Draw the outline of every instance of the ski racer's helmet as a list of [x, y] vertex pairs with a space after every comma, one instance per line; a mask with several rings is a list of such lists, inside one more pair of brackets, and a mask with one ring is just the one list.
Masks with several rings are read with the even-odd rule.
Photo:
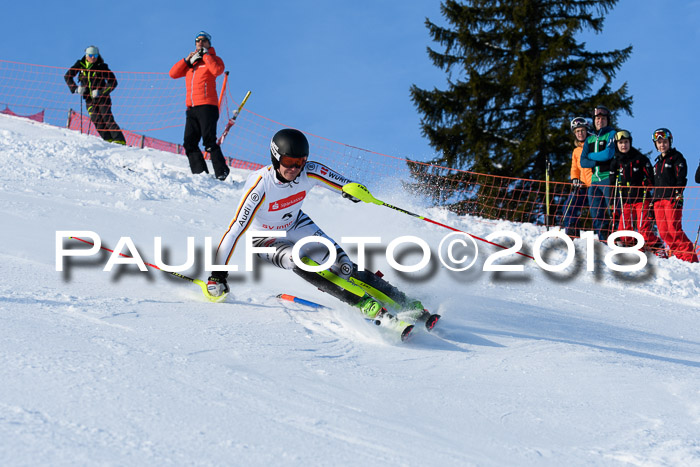
[[272, 137], [270, 145], [271, 160], [274, 167], [277, 171], [281, 165], [288, 166], [285, 162], [286, 159], [295, 159], [308, 158], [309, 154], [309, 144], [307, 139], [301, 131], [295, 129], [287, 128], [279, 131]]
[[571, 128], [572, 132], [576, 130], [578, 128], [584, 127], [588, 131], [590, 130], [590, 126], [587, 119], [583, 117], [575, 117], [575, 118], [571, 120]]
[[616, 143], [623, 139], [627, 139], [630, 141], [630, 145], [632, 145], [632, 138], [631, 133], [627, 130], [620, 130], [618, 131], [617, 131], [614, 137], [614, 140]]
[[673, 138], [672, 134], [670, 130], [666, 128], [658, 128], [653, 132], [653, 136], [652, 139], [656, 146], [656, 141], [660, 138], [664, 138], [669, 140], [669, 146], [672, 147], [673, 139]]

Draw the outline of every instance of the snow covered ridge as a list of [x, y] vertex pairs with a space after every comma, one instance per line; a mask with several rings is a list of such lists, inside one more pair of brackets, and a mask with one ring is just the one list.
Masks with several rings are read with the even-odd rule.
[[[156, 214], [163, 204], [172, 201], [181, 206], [212, 205], [217, 220], [203, 212], [201, 218], [193, 216], [186, 221], [196, 227], [210, 226], [210, 230], [200, 230], [197, 240], [213, 237], [216, 244], [240, 196], [241, 183], [249, 172], [242, 170], [234, 171], [233, 184], [216, 184], [206, 176], [192, 177], [187, 168], [185, 158], [154, 150], [115, 147], [96, 138], [76, 134], [67, 130], [3, 115], [0, 121], [0, 145], [5, 184], [16, 182], [24, 192], [40, 191], [55, 198], [98, 209]], [[426, 216], [474, 235], [510, 246], [522, 241], [525, 254], [533, 255], [533, 246], [537, 246], [537, 259], [555, 265], [574, 260], [572, 265], [557, 273], [544, 273], [534, 264], [518, 261], [513, 249], [508, 253], [480, 242], [474, 269], [487, 277], [500, 269], [543, 280], [550, 277], [556, 280], [599, 281], [607, 286], [636, 288], [641, 292], [682, 297], [692, 301], [700, 296], [700, 287], [696, 265], [684, 264], [675, 259], [661, 260], [653, 257], [639, 270], [627, 274], [611, 270], [611, 264], [604, 259], [611, 252], [600, 246], [591, 249], [592, 242], [581, 239], [575, 240], [576, 250], [573, 256], [561, 240], [541, 241], [547, 232], [539, 225], [488, 221], [453, 214], [438, 208], [425, 210], [407, 195], [393, 192], [387, 200], [397, 205], [427, 211]], [[60, 230], [94, 230], [106, 244], [116, 245], [120, 237], [128, 237], [142, 245], [144, 261], [154, 258], [153, 237], [163, 237], [164, 248], [173, 248], [171, 254], [182, 256], [182, 260], [170, 264], [186, 263], [186, 238], [175, 238], [160, 230], [157, 221], [150, 226], [140, 224], [131, 231], [124, 231], [120, 223], [101, 229], [96, 228], [105, 221], [98, 215], [94, 223], [78, 215], [75, 224], [62, 224]], [[371, 232], [359, 230], [357, 236], [375, 235], [381, 238], [385, 249], [400, 238], [420, 230], [419, 238], [435, 250], [451, 232], [428, 226], [420, 221], [391, 214], [401, 220], [406, 230], [388, 233], [386, 228]], [[319, 190], [325, 204], [342, 206], [346, 204]], [[446, 267], [441, 250], [435, 252], [431, 261]], [[401, 268], [388, 257], [383, 269]], [[619, 264], [636, 265], [640, 259], [629, 259]], [[495, 231], [503, 231], [511, 235], [491, 237]], [[365, 210], [379, 211], [381, 207], [365, 206]], [[157, 232], [151, 238], [144, 235], [145, 231]], [[417, 268], [408, 266], [404, 271], [417, 272]], [[246, 260], [239, 254], [242, 271]], [[205, 261], [198, 259], [197, 266], [203, 268]], [[122, 259], [113, 262], [127, 264], [131, 261]], [[419, 264], [419, 259], [405, 264]]]
[[[224, 184], [207, 176], [191, 177], [185, 157], [115, 145], [59, 128], [0, 115], [0, 210], [3, 217], [0, 267], [0, 465], [426, 465], [430, 466], [693, 465], [700, 464], [700, 339], [697, 265], [653, 258], [640, 273], [613, 273], [603, 266], [604, 247], [595, 250], [596, 272], [586, 272], [585, 245], [576, 241], [582, 259], [561, 273], [545, 273], [528, 258], [508, 257], [505, 262], [524, 266], [522, 272], [482, 272], [485, 258], [496, 250], [479, 244], [479, 260], [470, 270], [455, 274], [433, 262], [423, 272], [400, 274], [390, 270], [381, 252], [368, 248], [368, 268], [382, 270], [390, 281], [444, 316], [432, 334], [423, 331], [403, 345], [364, 321], [357, 311], [318, 291], [290, 272], [268, 267], [229, 281], [233, 291], [225, 303], [209, 304], [191, 284], [158, 271], [143, 273], [133, 266], [102, 273], [107, 256], [74, 260], [64, 272], [55, 271], [55, 231], [92, 230], [113, 248], [121, 236], [130, 236], [147, 261], [153, 261], [153, 238], [162, 236], [165, 262], [183, 264], [187, 236], [217, 238], [229, 224], [248, 172], [234, 170]], [[305, 210], [330, 236], [379, 236], [384, 244], [403, 235], [416, 235], [436, 249], [445, 230], [380, 206], [351, 203], [323, 190], [311, 192]], [[424, 209], [408, 196], [367, 185], [381, 199], [484, 238], [496, 230], [517, 232], [527, 249], [544, 233], [540, 227], [460, 217], [440, 209]], [[291, 293], [329, 307], [317, 310], [275, 299], [278, 293]], [[543, 246], [543, 255], [554, 264], [567, 254], [561, 245]], [[411, 250], [396, 257], [411, 265], [417, 255]], [[201, 278], [207, 272], [196, 266], [187, 275]], [[242, 253], [233, 260], [244, 265]]]

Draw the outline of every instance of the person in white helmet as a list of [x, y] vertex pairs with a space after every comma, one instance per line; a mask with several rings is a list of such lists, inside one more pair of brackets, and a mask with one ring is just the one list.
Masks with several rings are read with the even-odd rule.
[[[73, 66], [65, 73], [64, 78], [71, 92], [80, 96], [85, 100], [87, 111], [99, 135], [106, 141], [126, 145], [125, 138], [112, 113], [112, 105], [111, 94], [116, 88], [118, 83], [115, 75], [104, 61], [97, 47], [93, 45], [86, 47], [84, 56], [77, 60]], [[78, 84], [74, 81], [77, 76]]]

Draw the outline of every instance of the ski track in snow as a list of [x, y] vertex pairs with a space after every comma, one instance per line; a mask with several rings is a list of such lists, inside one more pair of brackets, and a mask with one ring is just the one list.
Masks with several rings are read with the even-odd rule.
[[[394, 333], [367, 323], [357, 312], [315, 289], [290, 272], [263, 265], [255, 274], [233, 273], [230, 299], [218, 305], [206, 302], [196, 286], [158, 271], [140, 273], [132, 265], [103, 272], [109, 254], [67, 260], [64, 273], [55, 270], [56, 230], [97, 231], [106, 247], [113, 248], [121, 236], [131, 236], [146, 262], [154, 262], [153, 237], [162, 236], [170, 265], [184, 263], [186, 238], [193, 235], [200, 256], [206, 235], [216, 244], [233, 216], [247, 172], [235, 170], [224, 184], [208, 176], [191, 176], [184, 156], [117, 146], [63, 129], [0, 115], [0, 196], [4, 223], [0, 259], [0, 465], [170, 464], [251, 465], [700, 465], [700, 266], [652, 257], [642, 273], [609, 273], [601, 260], [606, 248], [596, 248], [596, 272], [587, 272], [581, 260], [561, 274], [547, 274], [527, 260], [509, 260], [526, 266], [522, 273], [484, 273], [480, 269], [491, 250], [480, 244], [479, 262], [469, 271], [454, 274], [434, 264], [427, 273], [397, 274], [380, 254], [370, 257], [370, 266], [444, 317], [431, 335], [422, 329], [403, 345]], [[354, 204], [321, 189], [310, 194], [304, 210], [331, 236], [380, 236], [384, 245], [402, 235], [419, 235], [435, 248], [447, 231], [379, 206]], [[516, 231], [530, 248], [543, 230], [537, 226], [490, 222], [425, 208], [406, 195], [369, 187], [378, 198], [479, 236], [501, 229]], [[317, 310], [274, 298], [279, 293], [292, 293], [330, 307]], [[563, 261], [565, 250], [549, 242], [548, 262]], [[204, 277], [199, 263], [184, 274]], [[235, 252], [233, 263], [244, 265], [243, 251]], [[577, 258], [582, 257], [586, 245], [577, 240]]]

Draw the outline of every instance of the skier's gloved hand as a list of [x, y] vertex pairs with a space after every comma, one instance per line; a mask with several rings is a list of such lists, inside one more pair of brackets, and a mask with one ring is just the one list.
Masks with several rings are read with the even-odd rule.
[[226, 278], [219, 275], [219, 271], [212, 273], [208, 280], [207, 287], [207, 292], [213, 297], [219, 297], [223, 295], [228, 293], [230, 290], [227, 283]]
[[342, 197], [348, 199], [353, 202], [356, 203], [360, 202], [361, 200], [345, 192], [342, 192]]
[[576, 178], [572, 179], [572, 185], [575, 187], [579, 187], [581, 184], [580, 179]]
[[100, 93], [101, 92], [97, 89], [91, 91], [91, 97], [93, 98], [95, 98], [99, 97]]
[[82, 96], [85, 90], [85, 87], [81, 85], [76, 88], [75, 93]]

